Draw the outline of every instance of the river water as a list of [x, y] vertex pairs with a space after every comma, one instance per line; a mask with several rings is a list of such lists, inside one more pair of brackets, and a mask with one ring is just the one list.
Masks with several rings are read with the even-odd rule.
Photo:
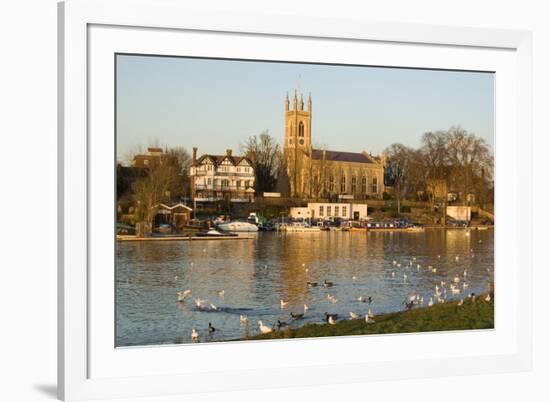
[[[435, 285], [444, 280], [448, 299], [459, 299], [471, 292], [480, 293], [487, 290], [488, 282], [493, 280], [494, 266], [493, 230], [429, 229], [423, 232], [350, 232], [284, 233], [270, 232], [252, 234], [253, 239], [193, 241], [116, 242], [116, 346], [128, 346], [191, 343], [191, 332], [193, 327], [200, 333], [199, 342], [236, 339], [258, 333], [258, 319], [271, 326], [279, 320], [290, 323], [290, 312], [303, 313], [305, 304], [310, 308], [302, 319], [290, 325], [302, 325], [309, 322], [322, 322], [324, 312], [335, 313], [348, 319], [350, 311], [363, 315], [370, 309], [375, 314], [403, 310], [403, 300], [415, 292], [423, 297], [425, 306], [434, 292]], [[448, 287], [457, 275], [461, 293], [452, 295]], [[190, 288], [192, 296], [178, 303], [176, 292]], [[195, 298], [207, 300], [208, 311], [196, 308]], [[372, 297], [371, 305], [356, 300], [360, 296]], [[321, 284], [325, 279], [334, 283], [334, 287], [326, 288]], [[307, 281], [320, 282], [318, 287], [308, 288]], [[248, 324], [240, 323], [240, 315], [248, 316]], [[209, 322], [216, 330], [211, 333], [207, 330]], [[328, 294], [337, 299], [336, 304], [328, 300]], [[281, 309], [280, 299], [289, 303]], [[224, 289], [223, 297], [217, 293]]]

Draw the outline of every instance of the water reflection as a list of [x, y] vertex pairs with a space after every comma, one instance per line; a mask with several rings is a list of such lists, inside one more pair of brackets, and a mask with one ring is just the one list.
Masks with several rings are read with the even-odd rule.
[[[180, 343], [191, 343], [191, 329], [199, 330], [201, 342], [240, 338], [258, 334], [257, 319], [272, 325], [279, 319], [290, 322], [290, 312], [303, 313], [304, 303], [310, 308], [299, 323], [320, 322], [325, 311], [348, 317], [351, 310], [362, 314], [370, 307], [375, 314], [403, 309], [402, 301], [410, 294], [416, 292], [428, 300], [442, 280], [447, 286], [458, 276], [461, 293], [448, 296], [459, 299], [469, 292], [483, 292], [493, 277], [493, 231], [429, 230], [417, 233], [387, 232], [355, 233], [351, 232], [291, 233], [259, 233], [255, 239], [230, 241], [134, 242], [117, 243], [116, 294], [116, 346]], [[182, 303], [177, 302], [176, 292], [189, 288], [193, 295]], [[194, 298], [207, 299], [208, 311], [196, 309]], [[357, 301], [358, 296], [371, 296], [373, 301], [371, 305]], [[322, 282], [326, 279], [335, 283], [332, 288], [323, 288]], [[217, 330], [211, 334], [207, 331], [209, 321]], [[318, 282], [320, 286], [308, 288], [307, 281]], [[328, 294], [339, 300], [335, 305], [329, 301]], [[240, 315], [248, 317], [248, 323], [240, 323]], [[283, 310], [280, 304], [281, 298], [289, 303]], [[224, 289], [223, 297], [217, 293]], [[461, 287], [466, 281], [468, 288]]]

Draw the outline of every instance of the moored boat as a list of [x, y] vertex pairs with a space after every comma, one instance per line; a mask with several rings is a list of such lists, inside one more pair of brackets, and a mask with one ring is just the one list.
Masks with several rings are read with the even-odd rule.
[[205, 232], [197, 232], [196, 235], [198, 237], [232, 237], [239, 236], [235, 233], [227, 232], [222, 232], [212, 228]]
[[234, 221], [232, 222], [222, 223], [217, 225], [218, 228], [224, 231], [229, 232], [257, 232], [259, 228], [255, 225], [248, 222]]

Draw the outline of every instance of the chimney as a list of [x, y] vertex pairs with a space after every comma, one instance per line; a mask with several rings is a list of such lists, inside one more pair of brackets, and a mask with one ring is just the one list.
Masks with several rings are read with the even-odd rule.
[[192, 165], [196, 165], [197, 155], [197, 147], [193, 147], [192, 161]]
[[226, 149], [226, 154], [230, 159], [232, 155], [232, 150], [230, 149]]

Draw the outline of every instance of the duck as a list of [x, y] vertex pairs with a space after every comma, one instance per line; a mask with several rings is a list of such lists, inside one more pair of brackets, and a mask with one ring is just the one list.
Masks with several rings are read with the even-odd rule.
[[223, 290], [218, 291], [218, 297], [223, 298], [224, 298], [225, 292], [225, 290], [221, 289]]
[[291, 319], [294, 320], [298, 320], [303, 318], [304, 316], [304, 314], [302, 313], [296, 313], [290, 312]]
[[241, 324], [246, 324], [248, 321], [248, 317], [245, 315], [240, 315], [239, 319]]
[[329, 288], [327, 287], [331, 287], [335, 284], [332, 283], [334, 282], [328, 281], [325, 279], [323, 283], [323, 286]]
[[336, 324], [336, 320], [337, 320], [333, 315], [329, 315], [327, 320], [330, 325], [334, 325]]
[[308, 305], [304, 303], [303, 307], [304, 311], [304, 313], [308, 311], [309, 310], [309, 306]]
[[428, 304], [428, 307], [430, 307], [434, 305], [433, 297], [430, 297]]
[[199, 335], [195, 328], [193, 328], [191, 333], [191, 337], [193, 341], [197, 341], [199, 339]]
[[339, 300], [335, 297], [329, 294], [328, 293], [327, 298], [332, 304], [336, 304], [338, 301]]
[[289, 325], [285, 322], [283, 322], [279, 320], [277, 320], [277, 324], [276, 325], [278, 330], [280, 330], [284, 328], [287, 328], [288, 326]]
[[374, 315], [371, 309], [369, 307], [367, 314], [369, 318], [374, 318]]
[[359, 317], [357, 313], [351, 311], [349, 314], [350, 314], [350, 318], [353, 320], [358, 318]]
[[215, 332], [215, 329], [209, 321], [208, 328], [208, 332], [211, 333]]
[[334, 322], [335, 321], [338, 319], [338, 314], [330, 314], [326, 312], [324, 313], [325, 319], [328, 323], [331, 318]]
[[374, 323], [374, 320], [372, 319], [373, 318], [368, 315], [370, 314], [365, 314], [365, 322], [368, 324]]
[[266, 334], [272, 332], [272, 329], [269, 327], [264, 325], [262, 321], [260, 319], [258, 322], [260, 332], [263, 334]]
[[280, 308], [283, 309], [287, 307], [288, 303], [288, 301], [284, 301], [282, 298], [280, 301]]
[[318, 282], [313, 282], [309, 281], [308, 280], [307, 285], [309, 288], [316, 287], [318, 284]]
[[491, 300], [491, 295], [489, 294], [488, 293], [484, 300], [487, 302], [490, 302]]

